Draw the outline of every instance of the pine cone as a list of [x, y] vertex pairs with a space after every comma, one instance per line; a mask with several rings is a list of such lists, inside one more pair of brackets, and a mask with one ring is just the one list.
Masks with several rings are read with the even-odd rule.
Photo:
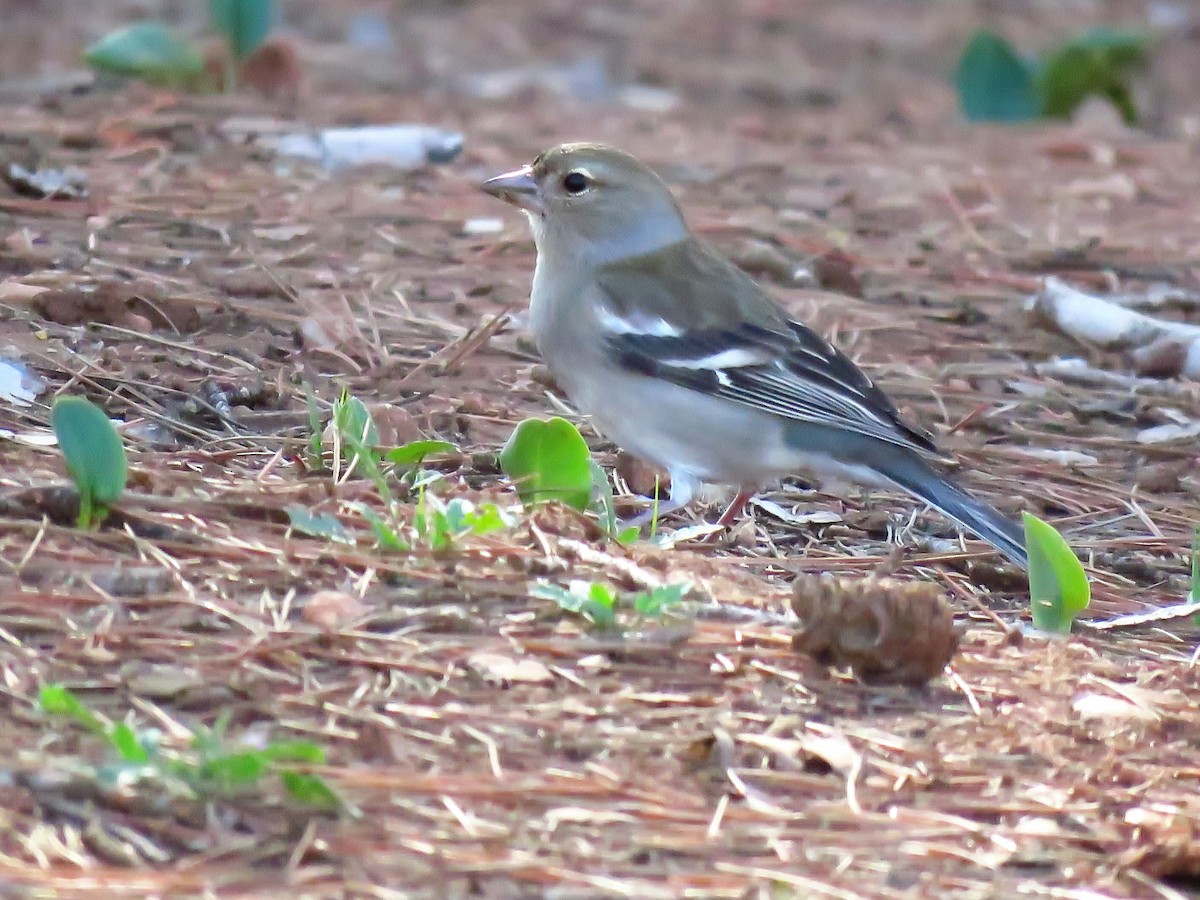
[[920, 684], [938, 675], [953, 656], [959, 642], [951, 611], [937, 585], [924, 582], [905, 582], [887, 578], [838, 578], [828, 575], [818, 576], [800, 575], [794, 585], [793, 609], [800, 618], [800, 629], [793, 637], [793, 648], [831, 666], [849, 666], [862, 681]]

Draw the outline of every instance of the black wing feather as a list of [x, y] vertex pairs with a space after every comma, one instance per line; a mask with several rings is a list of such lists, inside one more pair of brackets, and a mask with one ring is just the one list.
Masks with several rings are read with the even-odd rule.
[[[805, 325], [789, 319], [783, 309], [751, 278], [700, 241], [691, 238], [648, 254], [604, 266], [596, 276], [605, 314], [629, 326], [608, 332], [606, 348], [622, 368], [744, 404], [784, 418], [851, 430], [898, 445], [936, 454], [937, 448], [929, 435], [905, 422], [892, 403], [850, 359]], [[638, 328], [643, 321], [658, 322], [666, 328]], [[753, 294], [758, 302], [744, 302]], [[710, 358], [719, 365], [703, 365]]]
[[[609, 351], [620, 366], [640, 374], [661, 378], [679, 386], [732, 400], [784, 418], [849, 429], [889, 442], [938, 453], [932, 437], [905, 422], [892, 402], [852, 361], [805, 325], [789, 320], [787, 333], [748, 323], [736, 329], [696, 329], [679, 336], [638, 333], [611, 333], [607, 339]], [[726, 351], [744, 351], [747, 359], [763, 359], [759, 363], [710, 367], [696, 364]]]

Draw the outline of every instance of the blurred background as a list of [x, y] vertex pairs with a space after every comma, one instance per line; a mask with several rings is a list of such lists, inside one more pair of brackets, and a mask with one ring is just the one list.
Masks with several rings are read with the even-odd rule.
[[[1200, 121], [1200, 4], [1170, 0], [786, 0], [595, 0], [586, 4], [559, 0], [484, 0], [384, 2], [377, 0], [282, 0], [275, 35], [295, 49], [303, 81], [300, 101], [320, 106], [320, 97], [349, 87], [377, 89], [395, 95], [419, 94], [497, 100], [518, 96], [551, 96], [581, 104], [577, 113], [564, 103], [563, 116], [591, 122], [598, 104], [666, 111], [677, 104], [696, 104], [724, 117], [776, 107], [838, 111], [903, 128], [957, 117], [952, 75], [971, 33], [982, 26], [1003, 35], [1020, 51], [1034, 56], [1097, 27], [1132, 30], [1148, 38], [1153, 49], [1135, 83], [1141, 128], [1160, 134], [1191, 137]], [[0, 79], [10, 82], [79, 70], [83, 49], [118, 26], [145, 19], [161, 20], [192, 36], [205, 35], [210, 11], [205, 0], [0, 0]], [[339, 117], [371, 116], [351, 108]]]

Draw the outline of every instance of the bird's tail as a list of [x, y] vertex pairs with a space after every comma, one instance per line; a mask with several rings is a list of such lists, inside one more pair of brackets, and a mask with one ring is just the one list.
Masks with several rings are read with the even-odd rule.
[[902, 489], [925, 502], [989, 543], [1011, 561], [1023, 568], [1028, 569], [1028, 559], [1022, 526], [989, 505], [973, 497], [953, 484], [921, 459], [914, 455], [891, 461], [882, 474]]

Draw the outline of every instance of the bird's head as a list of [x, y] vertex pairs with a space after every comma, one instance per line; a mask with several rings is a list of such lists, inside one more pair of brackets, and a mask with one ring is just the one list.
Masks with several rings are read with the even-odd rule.
[[689, 234], [678, 206], [662, 178], [631, 155], [611, 147], [589, 143], [565, 143], [543, 153], [530, 164], [483, 182], [482, 189], [527, 211], [540, 252], [552, 244], [573, 255], [600, 263], [641, 255], [684, 239]]

